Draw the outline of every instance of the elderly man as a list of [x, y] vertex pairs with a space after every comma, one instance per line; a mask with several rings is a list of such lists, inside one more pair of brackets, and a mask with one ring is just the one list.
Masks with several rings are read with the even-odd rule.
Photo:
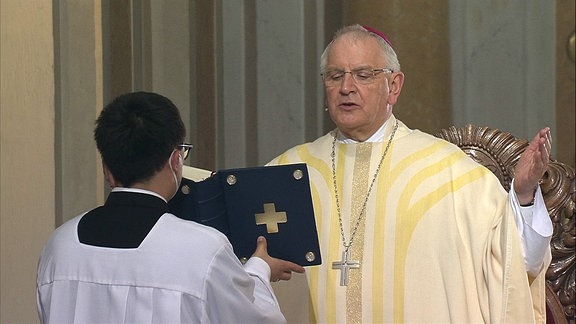
[[270, 165], [304, 162], [308, 164], [320, 241], [324, 264], [308, 270], [305, 280], [292, 281], [296, 286], [277, 287], [281, 296], [285, 287], [295, 294], [309, 295], [300, 305], [286, 305], [285, 312], [292, 308], [308, 310], [300, 319], [325, 323], [433, 322], [437, 323], [504, 322], [525, 323], [545, 321], [544, 273], [550, 261], [549, 245], [552, 227], [537, 183], [546, 170], [551, 141], [548, 127], [539, 131], [519, 161], [511, 191], [507, 194], [490, 171], [468, 158], [458, 147], [417, 130], [410, 129], [394, 116], [392, 109], [402, 90], [404, 75], [392, 46], [383, 34], [371, 28], [354, 25], [339, 30], [321, 57], [321, 69], [326, 97], [326, 109], [338, 128], [313, 142], [294, 147], [273, 160]]

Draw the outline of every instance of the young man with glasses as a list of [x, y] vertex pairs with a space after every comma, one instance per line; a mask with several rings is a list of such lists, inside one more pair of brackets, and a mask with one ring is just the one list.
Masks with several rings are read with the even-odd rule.
[[[323, 262], [321, 266], [310, 269], [305, 277], [298, 277], [291, 281], [290, 293], [311, 298], [292, 299], [294, 312], [286, 304], [286, 314], [302, 315], [294, 322], [305, 321], [324, 323], [469, 323], [473, 322], [510, 323], [542, 322], [545, 317], [544, 276], [551, 257], [549, 245], [552, 227], [538, 184], [547, 167], [551, 143], [549, 129], [545, 128], [536, 135], [518, 162], [512, 189], [507, 195], [492, 172], [473, 161], [456, 146], [417, 130], [410, 129], [393, 115], [392, 108], [400, 95], [404, 79], [397, 57], [388, 39], [381, 32], [355, 24], [339, 30], [321, 57], [321, 72], [326, 96], [325, 107], [338, 128], [312, 142], [294, 147], [273, 160], [269, 165], [307, 162], [312, 189]], [[279, 286], [278, 294], [285, 295]]]
[[40, 257], [37, 279], [37, 298], [39, 315], [42, 323], [230, 323], [234, 322], [257, 323], [285, 323], [270, 284], [270, 280], [289, 279], [291, 271], [304, 272], [303, 268], [293, 263], [272, 258], [268, 255], [265, 239], [259, 237], [255, 253], [244, 266], [240, 263], [226, 237], [215, 229], [178, 218], [168, 212], [168, 201], [175, 195], [182, 177], [183, 161], [192, 145], [184, 143], [185, 128], [177, 108], [169, 99], [154, 93], [138, 92], [121, 95], [104, 108], [97, 120], [94, 135], [101, 156], [105, 177], [112, 189], [104, 205], [76, 217], [59, 227], [48, 240]]

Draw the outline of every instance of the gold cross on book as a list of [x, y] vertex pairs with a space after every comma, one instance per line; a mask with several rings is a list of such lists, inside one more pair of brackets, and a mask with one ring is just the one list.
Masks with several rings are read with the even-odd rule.
[[256, 225], [261, 225], [265, 224], [267, 228], [267, 233], [279, 233], [278, 223], [287, 223], [287, 216], [285, 212], [277, 212], [275, 208], [275, 203], [264, 203], [264, 213], [255, 214]]
[[348, 277], [350, 269], [360, 269], [360, 262], [355, 260], [349, 260], [350, 256], [347, 248], [342, 254], [342, 261], [337, 261], [332, 263], [332, 269], [339, 269], [341, 272], [340, 286], [348, 286]]

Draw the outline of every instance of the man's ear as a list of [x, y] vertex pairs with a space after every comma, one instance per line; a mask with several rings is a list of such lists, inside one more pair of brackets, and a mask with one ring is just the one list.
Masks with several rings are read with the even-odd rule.
[[174, 150], [171, 155], [169, 160], [170, 166], [172, 170], [176, 170], [183, 165], [183, 159], [179, 151], [178, 150]]
[[397, 102], [401, 92], [404, 81], [404, 74], [401, 72], [397, 72], [392, 75], [391, 81], [389, 85], [390, 88], [388, 98], [388, 104], [393, 106]]
[[105, 179], [108, 183], [111, 189], [112, 188], [119, 186], [110, 170], [108, 168], [106, 164], [105, 164], [103, 160], [102, 163], [103, 171]]

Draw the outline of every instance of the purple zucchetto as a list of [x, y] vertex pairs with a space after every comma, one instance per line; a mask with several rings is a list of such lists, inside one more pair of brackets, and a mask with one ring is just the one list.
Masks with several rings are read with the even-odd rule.
[[387, 37], [381, 32], [378, 30], [368, 26], [363, 25], [362, 27], [368, 31], [373, 33], [377, 35], [382, 38], [385, 42], [393, 48], [392, 44], [391, 43]]

